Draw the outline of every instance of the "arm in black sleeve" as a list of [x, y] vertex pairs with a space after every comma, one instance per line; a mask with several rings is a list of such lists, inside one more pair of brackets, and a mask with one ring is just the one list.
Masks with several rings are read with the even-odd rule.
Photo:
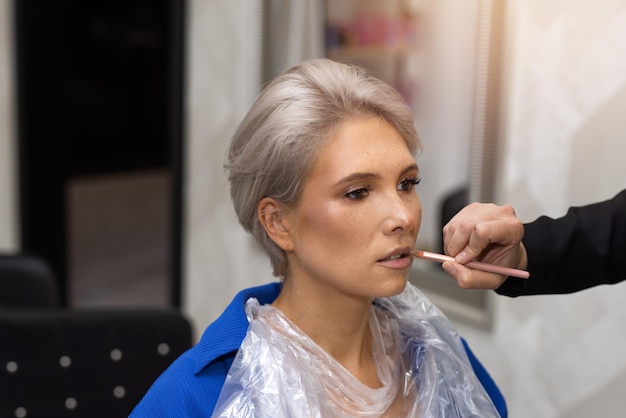
[[509, 277], [502, 286], [495, 291], [500, 294], [509, 296], [570, 293], [603, 284], [612, 284], [626, 280], [626, 189], [610, 200], [585, 206], [570, 208], [564, 217], [556, 219], [543, 216], [531, 223], [525, 225], [525, 234], [523, 240], [528, 256], [528, 270], [531, 276], [528, 280]]

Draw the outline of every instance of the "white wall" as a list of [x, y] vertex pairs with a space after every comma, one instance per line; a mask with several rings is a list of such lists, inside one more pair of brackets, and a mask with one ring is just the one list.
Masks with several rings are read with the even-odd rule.
[[[626, 2], [615, 0], [598, 2], [561, 0], [508, 0], [506, 52], [506, 124], [503, 131], [504, 144], [497, 183], [499, 203], [513, 203], [521, 220], [530, 221], [542, 214], [558, 216], [564, 213], [568, 206], [589, 203], [611, 197], [626, 186], [626, 117]], [[461, 325], [461, 329], [505, 393], [512, 417], [622, 417], [626, 390], [626, 284], [596, 288], [571, 295], [529, 297], [513, 299], [494, 295], [495, 327], [492, 333], [479, 332]]]
[[[240, 289], [273, 281], [269, 260], [257, 247], [251, 236], [243, 231], [236, 218], [230, 198], [226, 175], [223, 171], [224, 154], [234, 132], [260, 90], [260, 77], [261, 59], [259, 46], [254, 40], [259, 38], [259, 2], [255, 0], [225, 0], [213, 1], [193, 0], [188, 3], [189, 40], [188, 45], [187, 126], [186, 163], [186, 215], [184, 263], [185, 267], [183, 296], [185, 309], [193, 319], [197, 336], [219, 315]], [[321, 43], [313, 39], [301, 39], [299, 43], [293, 38], [283, 46], [292, 51], [275, 57], [285, 67], [308, 57], [322, 56]], [[294, 13], [304, 19], [319, 19], [309, 0], [291, 0], [292, 7], [282, 10], [288, 14]], [[303, 22], [297, 27], [307, 27], [307, 23]], [[306, 9], [308, 13], [295, 13]]]
[[16, 173], [14, 131], [14, 95], [12, 78], [13, 74], [13, 63], [12, 0], [0, 0], [0, 252], [8, 252], [16, 250], [18, 245], [17, 232], [17, 199], [15, 195], [17, 177]]
[[224, 155], [231, 135], [253, 100], [257, 90], [255, 76], [249, 69], [257, 64], [250, 40], [253, 36], [253, 17], [247, 0], [225, 1], [211, 1], [193, 0], [188, 2], [187, 85], [186, 154], [185, 223], [184, 276], [183, 303], [194, 323], [198, 337], [209, 322], [216, 318], [239, 289], [264, 282], [269, 274], [269, 266], [250, 239], [238, 225], [229, 195], [227, 180], [222, 168]]
[[440, 206], [445, 196], [469, 183], [470, 146], [472, 131], [472, 110], [476, 61], [477, 23], [480, 0], [419, 0], [422, 16], [421, 38], [418, 42], [423, 73], [417, 83], [418, 103], [415, 116], [417, 129], [423, 144], [423, 152], [417, 159], [422, 180], [418, 188], [423, 207], [423, 218], [418, 240], [419, 247], [423, 249], [436, 249], [441, 237], [440, 219]]

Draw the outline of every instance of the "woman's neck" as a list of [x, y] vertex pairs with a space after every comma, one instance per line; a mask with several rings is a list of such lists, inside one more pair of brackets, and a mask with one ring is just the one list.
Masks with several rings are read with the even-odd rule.
[[291, 321], [295, 324], [307, 335], [340, 363], [354, 376], [364, 384], [371, 387], [380, 387], [372, 352], [371, 335], [369, 320], [371, 312], [371, 298], [355, 297], [328, 288], [320, 289], [319, 284], [315, 286], [309, 286], [286, 279], [280, 294], [272, 305], [277, 308]]

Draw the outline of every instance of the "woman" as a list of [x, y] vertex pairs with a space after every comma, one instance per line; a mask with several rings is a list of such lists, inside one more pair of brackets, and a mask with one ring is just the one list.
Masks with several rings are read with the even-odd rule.
[[221, 316], [207, 328], [199, 344], [183, 355], [158, 379], [135, 410], [132, 416], [443, 416], [495, 416], [507, 414], [501, 394], [442, 314], [407, 281], [421, 218], [421, 204], [415, 189], [420, 179], [414, 156], [420, 148], [411, 113], [395, 90], [356, 67], [323, 59], [307, 61], [286, 71], [267, 86], [248, 113], [233, 137], [226, 163], [234, 206], [242, 226], [256, 238], [269, 257], [275, 274], [282, 282], [242, 291]]

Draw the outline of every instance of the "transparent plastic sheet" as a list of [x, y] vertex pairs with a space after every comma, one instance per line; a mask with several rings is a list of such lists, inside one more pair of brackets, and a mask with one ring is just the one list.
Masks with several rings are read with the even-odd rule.
[[499, 417], [497, 410], [473, 371], [459, 335], [442, 313], [416, 288], [408, 282], [405, 292], [394, 297], [375, 299], [370, 318], [374, 355], [381, 388], [373, 389], [365, 386], [286, 318], [276, 309], [267, 305], [261, 307], [256, 299], [250, 299], [245, 305], [250, 324], [248, 332], [232, 365], [212, 417], [413, 417], [430, 418], [479, 417], [484, 418]]

